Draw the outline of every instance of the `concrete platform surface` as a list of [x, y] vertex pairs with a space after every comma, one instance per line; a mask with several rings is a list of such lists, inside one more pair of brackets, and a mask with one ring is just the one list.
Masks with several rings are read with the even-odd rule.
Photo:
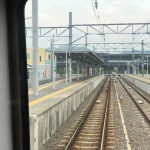
[[147, 83], [150, 83], [150, 78], [146, 77], [137, 76], [137, 75], [128, 74], [127, 76], [129, 76], [136, 79], [143, 81]]
[[98, 78], [98, 76], [94, 76], [92, 77], [88, 77], [80, 78], [80, 80], [73, 79], [71, 83], [69, 81], [66, 85], [65, 80], [61, 80], [56, 82], [56, 89], [52, 89], [52, 83], [40, 86], [39, 89], [39, 95], [37, 96], [33, 96], [31, 93], [29, 96], [29, 105], [30, 115], [35, 115], [39, 114], [47, 108], [49, 108], [53, 106], [53, 105], [57, 103], [64, 98], [69, 96], [71, 94], [85, 86], [87, 83], [91, 82], [96, 79]]
[[29, 105], [30, 123], [30, 136], [31, 150], [38, 150], [51, 136], [62, 124], [77, 108], [85, 99], [98, 85], [104, 79], [104, 75], [99, 75], [89, 78], [84, 78], [78, 81], [74, 79], [72, 83], [65, 84], [67, 83], [63, 82], [62, 82], [57, 85], [55, 90], [50, 87], [48, 87], [40, 91], [40, 95], [37, 97], [35, 97], [31, 95], [29, 95], [30, 99]]
[[142, 77], [140, 77], [133, 75], [123, 75], [124, 78], [136, 86], [140, 89], [142, 90], [148, 94], [150, 94], [150, 80], [146, 78]]

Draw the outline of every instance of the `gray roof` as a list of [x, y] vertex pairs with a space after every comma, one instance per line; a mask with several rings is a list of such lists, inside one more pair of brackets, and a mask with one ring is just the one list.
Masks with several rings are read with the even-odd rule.
[[[79, 50], [86, 51], [84, 50], [92, 51], [84, 46], [82, 47], [72, 46], [72, 50], [77, 51], [81, 51]], [[54, 51], [57, 50], [63, 51], [69, 48], [67, 47], [69, 46], [65, 45], [58, 48], [56, 47], [54, 47]], [[46, 50], [51, 51], [52, 50], [51, 47], [47, 47], [49, 48], [46, 48]]]
[[[133, 52], [131, 51], [124, 51], [120, 53], [118, 54], [132, 54]], [[134, 50], [134, 53], [135, 54], [142, 54], [142, 49], [141, 51], [137, 50]], [[144, 51], [144, 54], [150, 54], [150, 51]]]

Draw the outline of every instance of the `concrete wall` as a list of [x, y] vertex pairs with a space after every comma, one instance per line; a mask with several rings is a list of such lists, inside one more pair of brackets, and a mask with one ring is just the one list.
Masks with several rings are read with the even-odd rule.
[[142, 81], [138, 79], [136, 79], [127, 75], [122, 75], [124, 78], [139, 88], [145, 92], [149, 94], [150, 94], [150, 83], [148, 83], [144, 81]]
[[73, 112], [79, 106], [82, 101], [84, 101], [84, 98], [88, 96], [97, 86], [104, 78], [104, 75], [101, 75], [97, 76], [92, 79], [85, 82], [81, 85], [68, 91], [69, 94], [65, 93], [66, 97], [64, 98], [62, 94], [62, 97], [58, 96], [59, 98], [56, 99], [54, 103], [46, 108], [43, 109], [45, 110], [38, 111], [36, 114], [33, 110], [34, 113], [30, 113], [30, 130], [31, 146], [31, 150], [38, 150], [50, 137], [62, 124]]

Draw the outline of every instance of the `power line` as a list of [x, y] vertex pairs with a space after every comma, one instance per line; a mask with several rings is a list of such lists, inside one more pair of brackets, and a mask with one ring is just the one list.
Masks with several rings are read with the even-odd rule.
[[[97, 17], [99, 21], [99, 24], [101, 24], [100, 17], [98, 10], [99, 9], [95, 9], [97, 10]], [[101, 32], [102, 32], [102, 27], [101, 29], [99, 25], [99, 27]], [[102, 39], [103, 40], [105, 41], [105, 36], [104, 39], [101, 35]]]
[[[146, 22], [147, 24], [150, 20], [150, 17], [147, 22]], [[142, 27], [144, 28], [146, 24]], [[134, 35], [137, 36], [137, 35], [138, 34]], [[144, 29], [143, 28], [143, 30], [144, 30]], [[140, 31], [140, 33], [141, 33], [141, 32]], [[134, 37], [134, 39], [135, 39], [135, 38]]]
[[[143, 33], [138, 39], [139, 40], [134, 41], [136, 42], [140, 40], [144, 35]], [[134, 43], [132, 41], [130, 44], [125, 47], [126, 48], [132, 44]], [[145, 23], [148, 23], [150, 21], [150, 17], [149, 20]], [[144, 28], [146, 24], [142, 27]], [[135, 48], [137, 46], [132, 47]], [[150, 28], [149, 26], [148, 31]], [[134, 40], [136, 39], [135, 37]], [[140, 31], [140, 33], [141, 33], [141, 32]], [[137, 36], [137, 35], [136, 34], [136, 36]]]
[[[94, 8], [93, 1], [91, 0], [92, 5], [95, 16], [97, 23], [98, 24], [99, 24], [101, 23], [100, 20], [98, 9], [97, 10], [98, 5], [97, 0], [95, 1], [95, 5], [97, 12]], [[101, 31], [100, 25], [98, 25], [99, 29], [100, 33]], [[101, 35], [102, 40], [106, 41], [105, 40], [105, 36], [104, 39]], [[97, 13], [97, 14], [96, 16], [96, 11]]]
[[92, 0], [91, 1], [92, 5], [95, 16], [97, 23], [98, 24], [99, 24], [98, 21], [96, 14], [94, 7]]

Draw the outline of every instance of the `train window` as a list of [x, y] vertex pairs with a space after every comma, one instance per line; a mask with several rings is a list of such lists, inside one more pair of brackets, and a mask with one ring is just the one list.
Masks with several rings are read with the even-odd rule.
[[[136, 8], [135, 2], [127, 4], [127, 2], [117, 1], [112, 5], [105, 1], [91, 0], [92, 1], [82, 0], [31, 0], [26, 2], [25, 13], [26, 37], [26, 50], [28, 69], [27, 76], [28, 74], [28, 87], [29, 107], [31, 138], [31, 149], [40, 149], [48, 140], [56, 130], [75, 109], [74, 105], [79, 106], [82, 100], [76, 100], [80, 95], [69, 97], [63, 104], [62, 108], [57, 107], [53, 109], [47, 106], [51, 104], [46, 102], [56, 102], [55, 97], [61, 98], [58, 94], [60, 90], [64, 91], [65, 87], [71, 86], [78, 81], [85, 80], [99, 74], [99, 75], [111, 78], [121, 77], [121, 76], [125, 69], [129, 69], [127, 63], [132, 57], [132, 51], [133, 47], [141, 49], [139, 40], [135, 45], [130, 41], [131, 37], [136, 39], [141, 33], [143, 34], [148, 33], [149, 24], [131, 24], [140, 18], [145, 19], [150, 13], [150, 9], [148, 8], [148, 4], [137, 1], [138, 4]], [[147, 13], [143, 12], [145, 18], [141, 17], [140, 3], [143, 7], [147, 7]], [[129, 54], [131, 53], [130, 58], [125, 54], [126, 49]], [[89, 90], [88, 95], [92, 91], [91, 87], [88, 87]], [[118, 23], [122, 21], [127, 22], [132, 22], [130, 23]], [[137, 14], [138, 17], [134, 16], [137, 9]], [[93, 87], [99, 83], [94, 83]], [[68, 89], [68, 94], [72, 90]], [[136, 49], [134, 53], [138, 53]], [[55, 110], [57, 114], [53, 114]], [[59, 121], [55, 119], [59, 117]], [[139, 55], [141, 58], [141, 51]], [[37, 132], [34, 133], [35, 128]], [[111, 22], [115, 22], [112, 25]], [[122, 14], [122, 16], [117, 14]]]

